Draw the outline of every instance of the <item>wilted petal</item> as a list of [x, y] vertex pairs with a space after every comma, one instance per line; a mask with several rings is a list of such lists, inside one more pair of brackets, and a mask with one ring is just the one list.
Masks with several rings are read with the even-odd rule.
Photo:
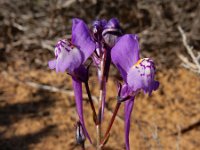
[[90, 55], [92, 54], [95, 49], [95, 43], [92, 39], [90, 33], [90, 32], [87, 26], [84, 22], [83, 20], [79, 19], [75, 18], [77, 19], [73, 19], [72, 32], [72, 43], [77, 46], [78, 46], [78, 47], [82, 52], [84, 56], [83, 62], [85, 62]]
[[128, 72], [127, 78], [127, 82], [130, 88], [134, 91], [140, 90], [141, 89], [146, 93], [148, 92], [150, 95], [152, 92], [152, 91], [157, 89], [159, 85], [159, 82], [154, 80], [155, 72], [155, 68], [154, 64], [152, 60], [148, 58], [143, 58], [145, 59], [140, 59], [136, 64], [132, 66]]
[[122, 36], [112, 49], [111, 52], [111, 57], [113, 62], [120, 72], [125, 82], [126, 82], [127, 79], [126, 78], [128, 70], [139, 60], [139, 46], [138, 39], [136, 35], [127, 34], [123, 36]]
[[79, 118], [80, 121], [86, 136], [89, 140], [91, 143], [92, 143], [89, 135], [86, 129], [83, 115], [83, 107], [82, 100], [83, 102], [82, 95], [82, 85], [81, 81], [79, 81], [74, 78], [72, 78], [73, 83], [73, 87], [74, 91], [76, 104], [76, 108]]
[[133, 109], [134, 101], [134, 97], [130, 98], [132, 99], [126, 101], [125, 104], [124, 110], [125, 109], [124, 111], [126, 112], [124, 112], [125, 116], [125, 136], [126, 150], [129, 150], [130, 149], [129, 140], [130, 125], [131, 115], [131, 113]]

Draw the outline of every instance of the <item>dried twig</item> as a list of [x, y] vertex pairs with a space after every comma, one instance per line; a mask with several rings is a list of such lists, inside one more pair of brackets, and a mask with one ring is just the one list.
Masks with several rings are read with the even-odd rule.
[[186, 68], [194, 72], [198, 73], [198, 70], [196, 65], [188, 60], [188, 58], [183, 55], [179, 53], [177, 54], [180, 59], [181, 59], [183, 63], [181, 65]]
[[[29, 86], [34, 88], [39, 89], [45, 90], [50, 92], [61, 93], [65, 94], [69, 96], [74, 96], [74, 92], [71, 90], [61, 89], [53, 86], [43, 85], [38, 83], [27, 81], [28, 82], [21, 81], [18, 79], [16, 78], [18, 77], [14, 77], [13, 80], [16, 80], [14, 81], [20, 84], [25, 84]], [[116, 117], [116, 121], [117, 120], [120, 122], [124, 122], [123, 118], [121, 116], [117, 115]], [[113, 111], [107, 107], [105, 105], [105, 108], [111, 116], [113, 115]], [[96, 105], [97, 103], [98, 105], [98, 98], [96, 96], [92, 96], [92, 98]], [[8, 73], [4, 71], [1, 74], [5, 77], [9, 76], [8, 75]], [[85, 93], [83, 93], [83, 99], [87, 99], [88, 97], [89, 96]]]
[[[35, 88], [44, 90], [52, 92], [57, 92], [66, 94], [70, 96], [74, 96], [74, 92], [71, 90], [60, 89], [55, 87], [51, 86], [44, 85], [33, 82], [25, 82], [26, 84], [30, 86]], [[94, 103], [98, 102], [98, 101], [97, 97], [93, 96], [92, 95], [92, 99], [96, 102]], [[83, 96], [84, 99], [87, 99], [87, 94], [84, 93]]]
[[159, 150], [162, 150], [162, 147], [158, 133], [158, 128], [156, 124], [154, 124], [154, 131], [152, 131], [152, 137], [156, 142]]
[[[188, 133], [188, 132], [193, 130], [199, 127], [200, 125], [200, 119], [198, 120], [195, 122], [194, 122], [186, 127], [182, 128], [181, 130], [177, 132], [172, 134], [173, 135], [183, 134]], [[179, 134], [179, 132], [180, 132], [180, 133]]]
[[176, 150], [180, 150], [180, 146], [181, 132], [181, 128], [178, 124], [177, 127], [178, 132], [176, 146]]
[[179, 31], [181, 34], [184, 47], [186, 48], [188, 53], [191, 57], [193, 61], [196, 66], [198, 71], [197, 71], [200, 75], [200, 63], [199, 63], [197, 58], [194, 54], [192, 50], [194, 49], [192, 47], [188, 45], [187, 40], [187, 38], [181, 26], [179, 26], [177, 27]]

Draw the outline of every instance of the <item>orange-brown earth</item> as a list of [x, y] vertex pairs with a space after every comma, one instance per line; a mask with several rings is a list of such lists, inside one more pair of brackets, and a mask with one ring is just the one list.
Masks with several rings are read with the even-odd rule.
[[[23, 60], [19, 60], [10, 64], [5, 71], [2, 70], [0, 76], [0, 149], [25, 149], [36, 150], [41, 149], [46, 150], [81, 149], [75, 144], [74, 133], [74, 125], [77, 119], [74, 99], [70, 78], [64, 74], [57, 74], [53, 71], [38, 69], [30, 69]], [[189, 150], [197, 150], [200, 146], [200, 100], [200, 80], [199, 76], [185, 69], [179, 67], [175, 69], [163, 70], [157, 72], [157, 78], [160, 82], [159, 90], [153, 93], [151, 97], [140, 93], [136, 98], [134, 109], [132, 115], [132, 125], [130, 133], [130, 139], [131, 149], [136, 149], [140, 150], [144, 149]], [[123, 125], [123, 106], [122, 106], [111, 131], [111, 135], [107, 144], [107, 149], [124, 149]], [[112, 113], [116, 101], [116, 79], [113, 75], [108, 82], [107, 89], [107, 106], [103, 126], [104, 133]], [[95, 138], [95, 128], [92, 119], [92, 115], [87, 98], [84, 98], [84, 114], [86, 121], [87, 128], [92, 138]], [[62, 91], [54, 92], [29, 85], [29, 81], [43, 85], [53, 86], [68, 91], [65, 93]], [[97, 80], [94, 75], [90, 77], [90, 86], [93, 95], [98, 96], [98, 91]], [[86, 145], [87, 149], [95, 149], [87, 140]]]

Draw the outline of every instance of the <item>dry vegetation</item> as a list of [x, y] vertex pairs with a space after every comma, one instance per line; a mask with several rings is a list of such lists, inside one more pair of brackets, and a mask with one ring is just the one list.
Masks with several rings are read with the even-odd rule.
[[[131, 149], [142, 150], [150, 149], [167, 150], [198, 150], [200, 146], [200, 78], [198, 72], [198, 65], [200, 61], [200, 17], [200, 4], [199, 0], [124, 0], [113, 0], [25, 0], [21, 1], [17, 0], [1, 0], [0, 3], [0, 150], [62, 150], [81, 149], [75, 144], [74, 135], [74, 124], [77, 118], [75, 114], [75, 106], [71, 82], [70, 78], [64, 74], [58, 74], [48, 69], [47, 63], [53, 56], [53, 47], [57, 40], [70, 35], [71, 29], [71, 19], [75, 17], [79, 17], [84, 19], [88, 23], [97, 18], [103, 18], [108, 19], [112, 17], [117, 17], [120, 21], [125, 33], [136, 33], [140, 36], [141, 52], [144, 57], [150, 57], [154, 59], [158, 67], [157, 74], [157, 78], [160, 82], [160, 88], [151, 97], [141, 94], [137, 97], [134, 110], [132, 116], [132, 126], [130, 135]], [[121, 150], [124, 148], [123, 127], [123, 110], [121, 110], [113, 127], [109, 141], [106, 149], [111, 150]], [[113, 66], [110, 73], [111, 77], [107, 89], [108, 89], [106, 115], [105, 119], [110, 119], [115, 102], [116, 92], [112, 92], [116, 87], [116, 79], [121, 79], [118, 73]], [[97, 80], [91, 73], [90, 85], [94, 96], [98, 96]], [[92, 117], [86, 117], [86, 122], [92, 137], [95, 137], [95, 129], [93, 126]], [[86, 96], [84, 102], [85, 116], [90, 116], [92, 112], [88, 111], [89, 105]], [[95, 149], [87, 141], [86, 145], [87, 149]], [[192, 52], [195, 57], [195, 60], [187, 49], [193, 47]], [[186, 44], [182, 40], [182, 35], [187, 37]]]

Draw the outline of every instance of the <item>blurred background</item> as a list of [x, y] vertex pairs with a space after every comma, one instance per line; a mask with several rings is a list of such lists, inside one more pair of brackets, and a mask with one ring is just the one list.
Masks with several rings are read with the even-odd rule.
[[[132, 125], [130, 133], [130, 139], [131, 149], [140, 150], [154, 149], [159, 150], [198, 150], [200, 146], [200, 58], [200, 0], [82, 0], [0, 0], [0, 150], [77, 150], [81, 148], [76, 145], [75, 138], [74, 125], [77, 119], [73, 92], [70, 77], [64, 74], [49, 70], [47, 64], [50, 59], [54, 58], [54, 46], [57, 41], [62, 38], [70, 37], [72, 18], [78, 17], [86, 21], [90, 27], [92, 21], [99, 18], [108, 20], [113, 17], [118, 18], [125, 33], [139, 34], [141, 49], [141, 57], [149, 57], [156, 61], [157, 73], [156, 77], [160, 84], [159, 90], [153, 93], [151, 97], [141, 94], [137, 96], [132, 116]], [[112, 150], [123, 150], [125, 146], [124, 141], [123, 107], [122, 106], [111, 131], [111, 135], [105, 149]], [[105, 120], [110, 120], [116, 101], [116, 81], [122, 79], [116, 69], [112, 66], [107, 87], [108, 88], [105, 114], [106, 112]], [[84, 115], [90, 117], [86, 117], [86, 124], [91, 137], [95, 138], [95, 128], [92, 120], [92, 115], [84, 90]], [[92, 93], [98, 99], [97, 79], [95, 76], [96, 72], [92, 72], [89, 80]], [[95, 149], [87, 140], [86, 145], [86, 149]], [[108, 121], [104, 121], [103, 130], [105, 131]]]

